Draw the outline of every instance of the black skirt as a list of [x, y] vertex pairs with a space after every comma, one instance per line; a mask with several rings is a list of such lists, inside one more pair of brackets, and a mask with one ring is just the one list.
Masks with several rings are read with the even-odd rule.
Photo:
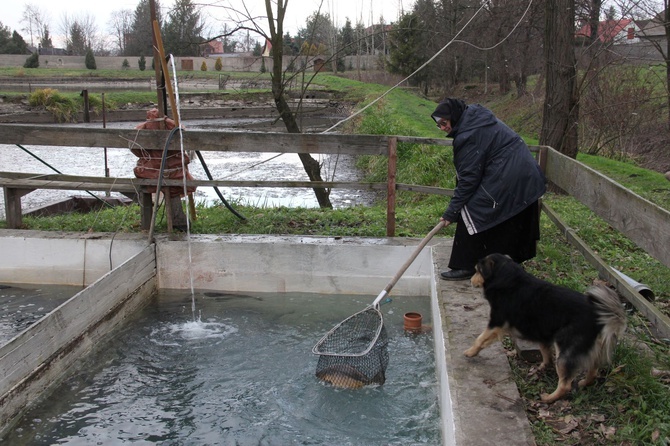
[[494, 227], [479, 233], [470, 236], [465, 225], [461, 221], [457, 222], [452, 251], [449, 264], [449, 269], [461, 269], [472, 270], [478, 260], [492, 253], [500, 253], [508, 255], [515, 261], [519, 263], [534, 257], [536, 253], [536, 246], [540, 236], [540, 224], [539, 202], [535, 202], [518, 214]]

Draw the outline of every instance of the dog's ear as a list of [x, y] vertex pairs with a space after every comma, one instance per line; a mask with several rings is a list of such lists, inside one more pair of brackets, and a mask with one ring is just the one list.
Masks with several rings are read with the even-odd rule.
[[489, 255], [481, 259], [478, 263], [478, 270], [482, 276], [486, 279], [490, 278], [492, 276], [495, 269], [496, 261], [495, 257], [493, 255]]

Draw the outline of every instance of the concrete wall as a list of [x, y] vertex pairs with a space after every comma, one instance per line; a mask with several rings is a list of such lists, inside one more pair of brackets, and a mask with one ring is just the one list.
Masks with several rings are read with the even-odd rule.
[[112, 238], [113, 234], [99, 234], [46, 232], [15, 230], [0, 230], [0, 252], [12, 254], [0, 256], [0, 282], [13, 283], [88, 286], [147, 246], [146, 236], [142, 234], [123, 234]]
[[[313, 292], [327, 294], [379, 294], [414, 251], [420, 240], [403, 238], [385, 238], [381, 239], [329, 237], [230, 235], [192, 235], [190, 245], [192, 264], [188, 265], [189, 245], [186, 239], [174, 240], [164, 234], [158, 234], [156, 239], [158, 287], [168, 289], [190, 289], [192, 271], [195, 289], [258, 292]], [[148, 246], [145, 234], [89, 234], [10, 230], [0, 230], [0, 252], [14, 254], [0, 257], [0, 283], [53, 284], [87, 286]], [[430, 296], [432, 268], [430, 249], [426, 247], [392, 289], [394, 294], [412, 296]], [[430, 244], [440, 243], [437, 239]]]
[[[415, 250], [420, 240], [412, 239], [382, 239], [282, 236], [239, 236], [229, 235], [211, 236], [192, 236], [190, 246], [193, 263], [190, 272], [185, 261], [175, 263], [174, 259], [187, 259], [189, 246], [184, 241], [157, 240], [157, 256], [159, 287], [169, 289], [190, 289], [190, 273], [193, 272], [194, 288], [202, 290], [228, 290], [252, 292], [313, 292], [327, 294], [362, 294], [377, 295], [384, 289], [394, 275]], [[392, 289], [394, 294], [412, 296], [428, 296], [431, 291], [432, 264], [430, 250], [427, 246], [420, 254]]]
[[[223, 67], [222, 72], [261, 72], [262, 62], [263, 57], [243, 56], [225, 57], [221, 56]], [[85, 69], [85, 56], [63, 56], [41, 55], [39, 58], [40, 68], [51, 69]], [[128, 71], [139, 71], [139, 56], [117, 57], [100, 57], [95, 58], [97, 69], [115, 69], [122, 70], [123, 61], [127, 58], [129, 65]], [[345, 61], [345, 70], [357, 69], [360, 63], [361, 70], [378, 70], [379, 56], [346, 56]], [[216, 72], [215, 65], [218, 55], [208, 57], [175, 57], [175, 67], [177, 71], [182, 71], [182, 61], [192, 61], [193, 71], [200, 71], [202, 63], [206, 63], [207, 71]], [[29, 56], [23, 55], [16, 55], [0, 54], [0, 67], [22, 67]], [[299, 60], [293, 63], [296, 68], [300, 68], [303, 63], [310, 67], [314, 62], [307, 60], [303, 61]], [[271, 58], [264, 57], [266, 70], [270, 71], [273, 65]], [[146, 62], [146, 70], [151, 71], [152, 57], [147, 57]], [[291, 61], [289, 58], [284, 58], [284, 69], [286, 69]], [[329, 70], [331, 66], [327, 66], [325, 70]]]

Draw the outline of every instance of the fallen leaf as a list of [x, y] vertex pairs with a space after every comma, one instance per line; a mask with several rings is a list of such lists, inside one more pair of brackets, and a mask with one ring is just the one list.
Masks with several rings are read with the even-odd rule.
[[612, 426], [605, 426], [604, 424], [600, 424], [599, 427], [600, 432], [603, 434], [606, 439], [610, 440], [612, 439], [616, 432], [616, 428]]
[[652, 441], [652, 442], [656, 442], [659, 439], [660, 435], [660, 431], [657, 429], [655, 429], [652, 433], [651, 437]]
[[655, 377], [663, 378], [670, 377], [670, 371], [666, 370], [662, 370], [654, 368], [652, 368], [651, 373], [652, 376]]
[[590, 415], [589, 417], [592, 421], [597, 422], [603, 423], [605, 420], [605, 416], [601, 414], [592, 414], [594, 415]]
[[614, 374], [618, 374], [624, 367], [625, 369], [625, 364], [622, 364], [618, 366], [611, 370], [610, 375]]

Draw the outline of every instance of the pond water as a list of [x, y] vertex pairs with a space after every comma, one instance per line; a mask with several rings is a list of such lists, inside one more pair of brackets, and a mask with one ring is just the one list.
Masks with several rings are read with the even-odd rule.
[[48, 313], [83, 289], [82, 287], [63, 285], [43, 285], [11, 283], [13, 284], [4, 284], [0, 283], [0, 344], [4, 344]]
[[318, 357], [311, 353], [313, 345], [336, 324], [370, 304], [375, 296], [341, 296], [300, 293], [278, 294], [233, 294], [197, 291], [194, 296], [185, 291], [161, 290], [153, 302], [75, 369], [76, 373], [27, 414], [2, 443], [15, 445], [80, 444], [243, 445], [420, 445], [440, 443], [438, 392], [432, 331], [410, 334], [403, 329], [403, 316], [407, 311], [423, 313], [425, 327], [431, 326], [429, 298], [395, 297], [381, 307], [389, 337], [389, 361], [385, 384], [345, 390], [326, 385], [314, 376]]
[[[64, 174], [98, 176], [105, 177], [105, 163], [111, 177], [133, 178], [137, 157], [125, 149], [107, 149], [106, 154], [104, 149], [62, 147], [22, 146], [27, 152], [16, 145], [0, 145], [0, 163], [3, 171], [55, 174], [54, 168]], [[201, 152], [207, 166], [214, 179], [225, 180], [248, 180], [259, 181], [270, 180], [305, 181], [309, 179], [297, 154], [218, 152]], [[237, 203], [261, 207], [319, 207], [312, 189], [296, 188], [219, 188], [225, 199], [232, 204]], [[230, 119], [202, 120], [183, 122], [188, 129], [217, 128], [232, 131], [258, 130], [282, 131], [282, 124], [269, 119]], [[342, 181], [357, 181], [361, 179], [353, 157], [320, 155], [317, 159], [323, 165], [322, 174], [323, 180]], [[26, 211], [77, 195], [86, 196], [85, 191], [37, 190], [22, 197], [22, 210]], [[375, 199], [374, 192], [343, 189], [334, 189], [331, 193], [331, 201], [336, 209], [359, 204], [371, 204]], [[196, 190], [194, 197], [196, 201], [209, 205], [221, 202], [214, 189], [201, 187]], [[207, 176], [199, 160], [195, 157], [188, 167], [194, 178], [206, 180]], [[328, 128], [337, 122], [337, 118], [323, 118], [310, 122], [312, 131]], [[107, 128], [135, 128], [136, 122], [107, 123]], [[5, 219], [4, 196], [0, 196], [0, 218]], [[102, 127], [101, 123], [92, 123], [85, 126]], [[103, 192], [94, 192], [102, 197]]]

